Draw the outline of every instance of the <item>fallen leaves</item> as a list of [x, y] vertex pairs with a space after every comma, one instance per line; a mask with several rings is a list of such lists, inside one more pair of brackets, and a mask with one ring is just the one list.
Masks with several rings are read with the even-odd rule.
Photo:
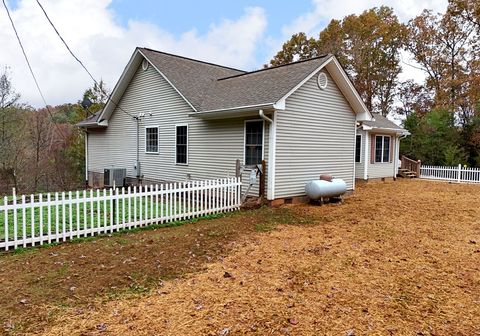
[[[363, 185], [340, 206], [303, 206], [289, 207], [299, 220], [308, 215], [311, 226], [284, 226], [277, 230], [248, 237], [236, 245], [234, 252], [216, 259], [201, 272], [179, 279], [165, 281], [162, 288], [133, 299], [98, 303], [95, 308], [80, 315], [67, 312], [56, 320], [46, 334], [61, 335], [73, 330], [81, 335], [104, 324], [108, 334], [225, 335], [252, 333], [260, 335], [362, 335], [374, 332], [387, 335], [451, 335], [455, 334], [474, 335], [480, 324], [480, 289], [478, 285], [478, 259], [471, 251], [477, 250], [480, 210], [479, 186], [453, 185], [420, 181], [401, 181]], [[179, 235], [179, 243], [184, 235]]]

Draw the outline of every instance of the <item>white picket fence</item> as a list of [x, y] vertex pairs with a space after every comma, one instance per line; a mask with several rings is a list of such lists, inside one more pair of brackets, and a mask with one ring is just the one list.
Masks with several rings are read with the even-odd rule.
[[33, 246], [108, 233], [154, 224], [185, 220], [206, 215], [237, 210], [241, 204], [241, 183], [239, 178], [227, 178], [216, 180], [196, 181], [150, 186], [69, 192], [53, 193], [15, 197], [4, 197], [0, 210], [0, 249], [4, 249]]
[[442, 180], [455, 182], [472, 183], [480, 183], [480, 168], [463, 167], [460, 163], [458, 166], [434, 166], [422, 165], [420, 168], [420, 178], [427, 179]]

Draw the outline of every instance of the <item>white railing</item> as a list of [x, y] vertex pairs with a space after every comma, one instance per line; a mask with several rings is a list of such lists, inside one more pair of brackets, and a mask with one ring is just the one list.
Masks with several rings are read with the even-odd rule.
[[6, 249], [56, 243], [77, 238], [97, 235], [154, 224], [185, 220], [206, 215], [236, 210], [241, 206], [241, 183], [239, 178], [228, 178], [218, 180], [196, 181], [150, 186], [109, 189], [54, 193], [25, 196], [4, 197], [2, 206], [0, 201], [0, 249]]
[[480, 168], [463, 167], [462, 165], [454, 166], [434, 166], [422, 165], [420, 169], [420, 177], [425, 179], [446, 180], [446, 181], [472, 183], [480, 183]]

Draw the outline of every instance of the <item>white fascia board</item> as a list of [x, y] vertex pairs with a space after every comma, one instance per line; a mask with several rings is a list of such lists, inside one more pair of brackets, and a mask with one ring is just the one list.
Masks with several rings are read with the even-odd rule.
[[[343, 68], [338, 61], [335, 56], [332, 56], [316, 69], [278, 101], [275, 104], [284, 108], [285, 110], [286, 99], [291, 95], [309, 80], [317, 73], [324, 68], [329, 69], [330, 74], [352, 107], [356, 115], [357, 121], [369, 121], [374, 118], [364, 103], [359, 94], [348, 77]], [[343, 83], [338, 83], [340, 79]], [[348, 90], [349, 95], [344, 90]]]
[[141, 51], [137, 49], [138, 51], [149, 63], [174, 89], [185, 101], [193, 110], [193, 111], [197, 111], [196, 109], [186, 98], [173, 84], [155, 65], [151, 62], [150, 61]]
[[196, 117], [207, 117], [211, 115], [223, 115], [226, 113], [240, 112], [257, 110], [260, 109], [273, 109], [274, 107], [274, 103], [267, 103], [263, 104], [259, 104], [242, 106], [223, 109], [210, 110], [206, 111], [195, 112], [189, 113], [189, 116]]
[[362, 129], [367, 131], [368, 130], [372, 130], [373, 128], [373, 127], [366, 125], [362, 125], [362, 127], [361, 125]]
[[273, 104], [273, 108], [276, 110], [285, 110], [286, 108], [286, 101], [285, 99], [281, 99], [281, 100]]
[[343, 68], [335, 57], [332, 57], [333, 61], [328, 64], [327, 70], [329, 70], [331, 75], [342, 92], [349, 102], [353, 109], [357, 115], [357, 121], [369, 121], [373, 120], [373, 116], [366, 106], [353, 84], [346, 73]]
[[371, 130], [377, 132], [386, 132], [391, 133], [404, 134], [408, 135], [411, 133], [407, 131], [409, 130], [404, 130], [393, 128], [387, 128], [373, 127], [365, 125], [364, 126], [363, 130]]
[[141, 56], [137, 47], [132, 55], [129, 61], [124, 69], [111, 94], [102, 112], [98, 118], [99, 121], [103, 119], [108, 120], [115, 109], [119, 101], [125, 90], [132, 78], [137, 68], [141, 62]]
[[149, 63], [174, 89], [186, 102], [195, 112], [196, 110], [193, 106], [175, 86], [171, 82], [140, 50], [141, 49], [136, 48], [120, 77], [111, 94], [106, 104], [106, 105], [98, 119], [100, 120], [104, 119], [108, 121], [108, 120], [115, 109], [120, 102], [121, 98], [142, 61], [146, 59]]
[[334, 59], [335, 57], [332, 55], [330, 58], [318, 67], [311, 73], [292, 89], [285, 95], [276, 102], [274, 105], [280, 107], [277, 109], [279, 109], [285, 110], [286, 103], [286, 99], [290, 96], [302, 86], [316, 74]]
[[108, 127], [108, 121], [106, 120], [101, 121], [103, 122], [99, 122], [85, 123], [81, 125], [75, 125], [78, 127], [86, 130], [92, 128], [103, 128]]

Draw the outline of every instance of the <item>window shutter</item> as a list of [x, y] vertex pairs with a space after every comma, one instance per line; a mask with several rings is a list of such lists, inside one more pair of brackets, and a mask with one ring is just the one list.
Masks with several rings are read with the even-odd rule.
[[390, 153], [389, 160], [390, 158], [389, 162], [392, 163], [393, 161], [393, 152], [395, 137], [391, 136], [390, 139]]
[[371, 164], [374, 164], [375, 162], [375, 142], [376, 144], [375, 138], [375, 134], [372, 134], [370, 137], [370, 156], [370, 160]]

